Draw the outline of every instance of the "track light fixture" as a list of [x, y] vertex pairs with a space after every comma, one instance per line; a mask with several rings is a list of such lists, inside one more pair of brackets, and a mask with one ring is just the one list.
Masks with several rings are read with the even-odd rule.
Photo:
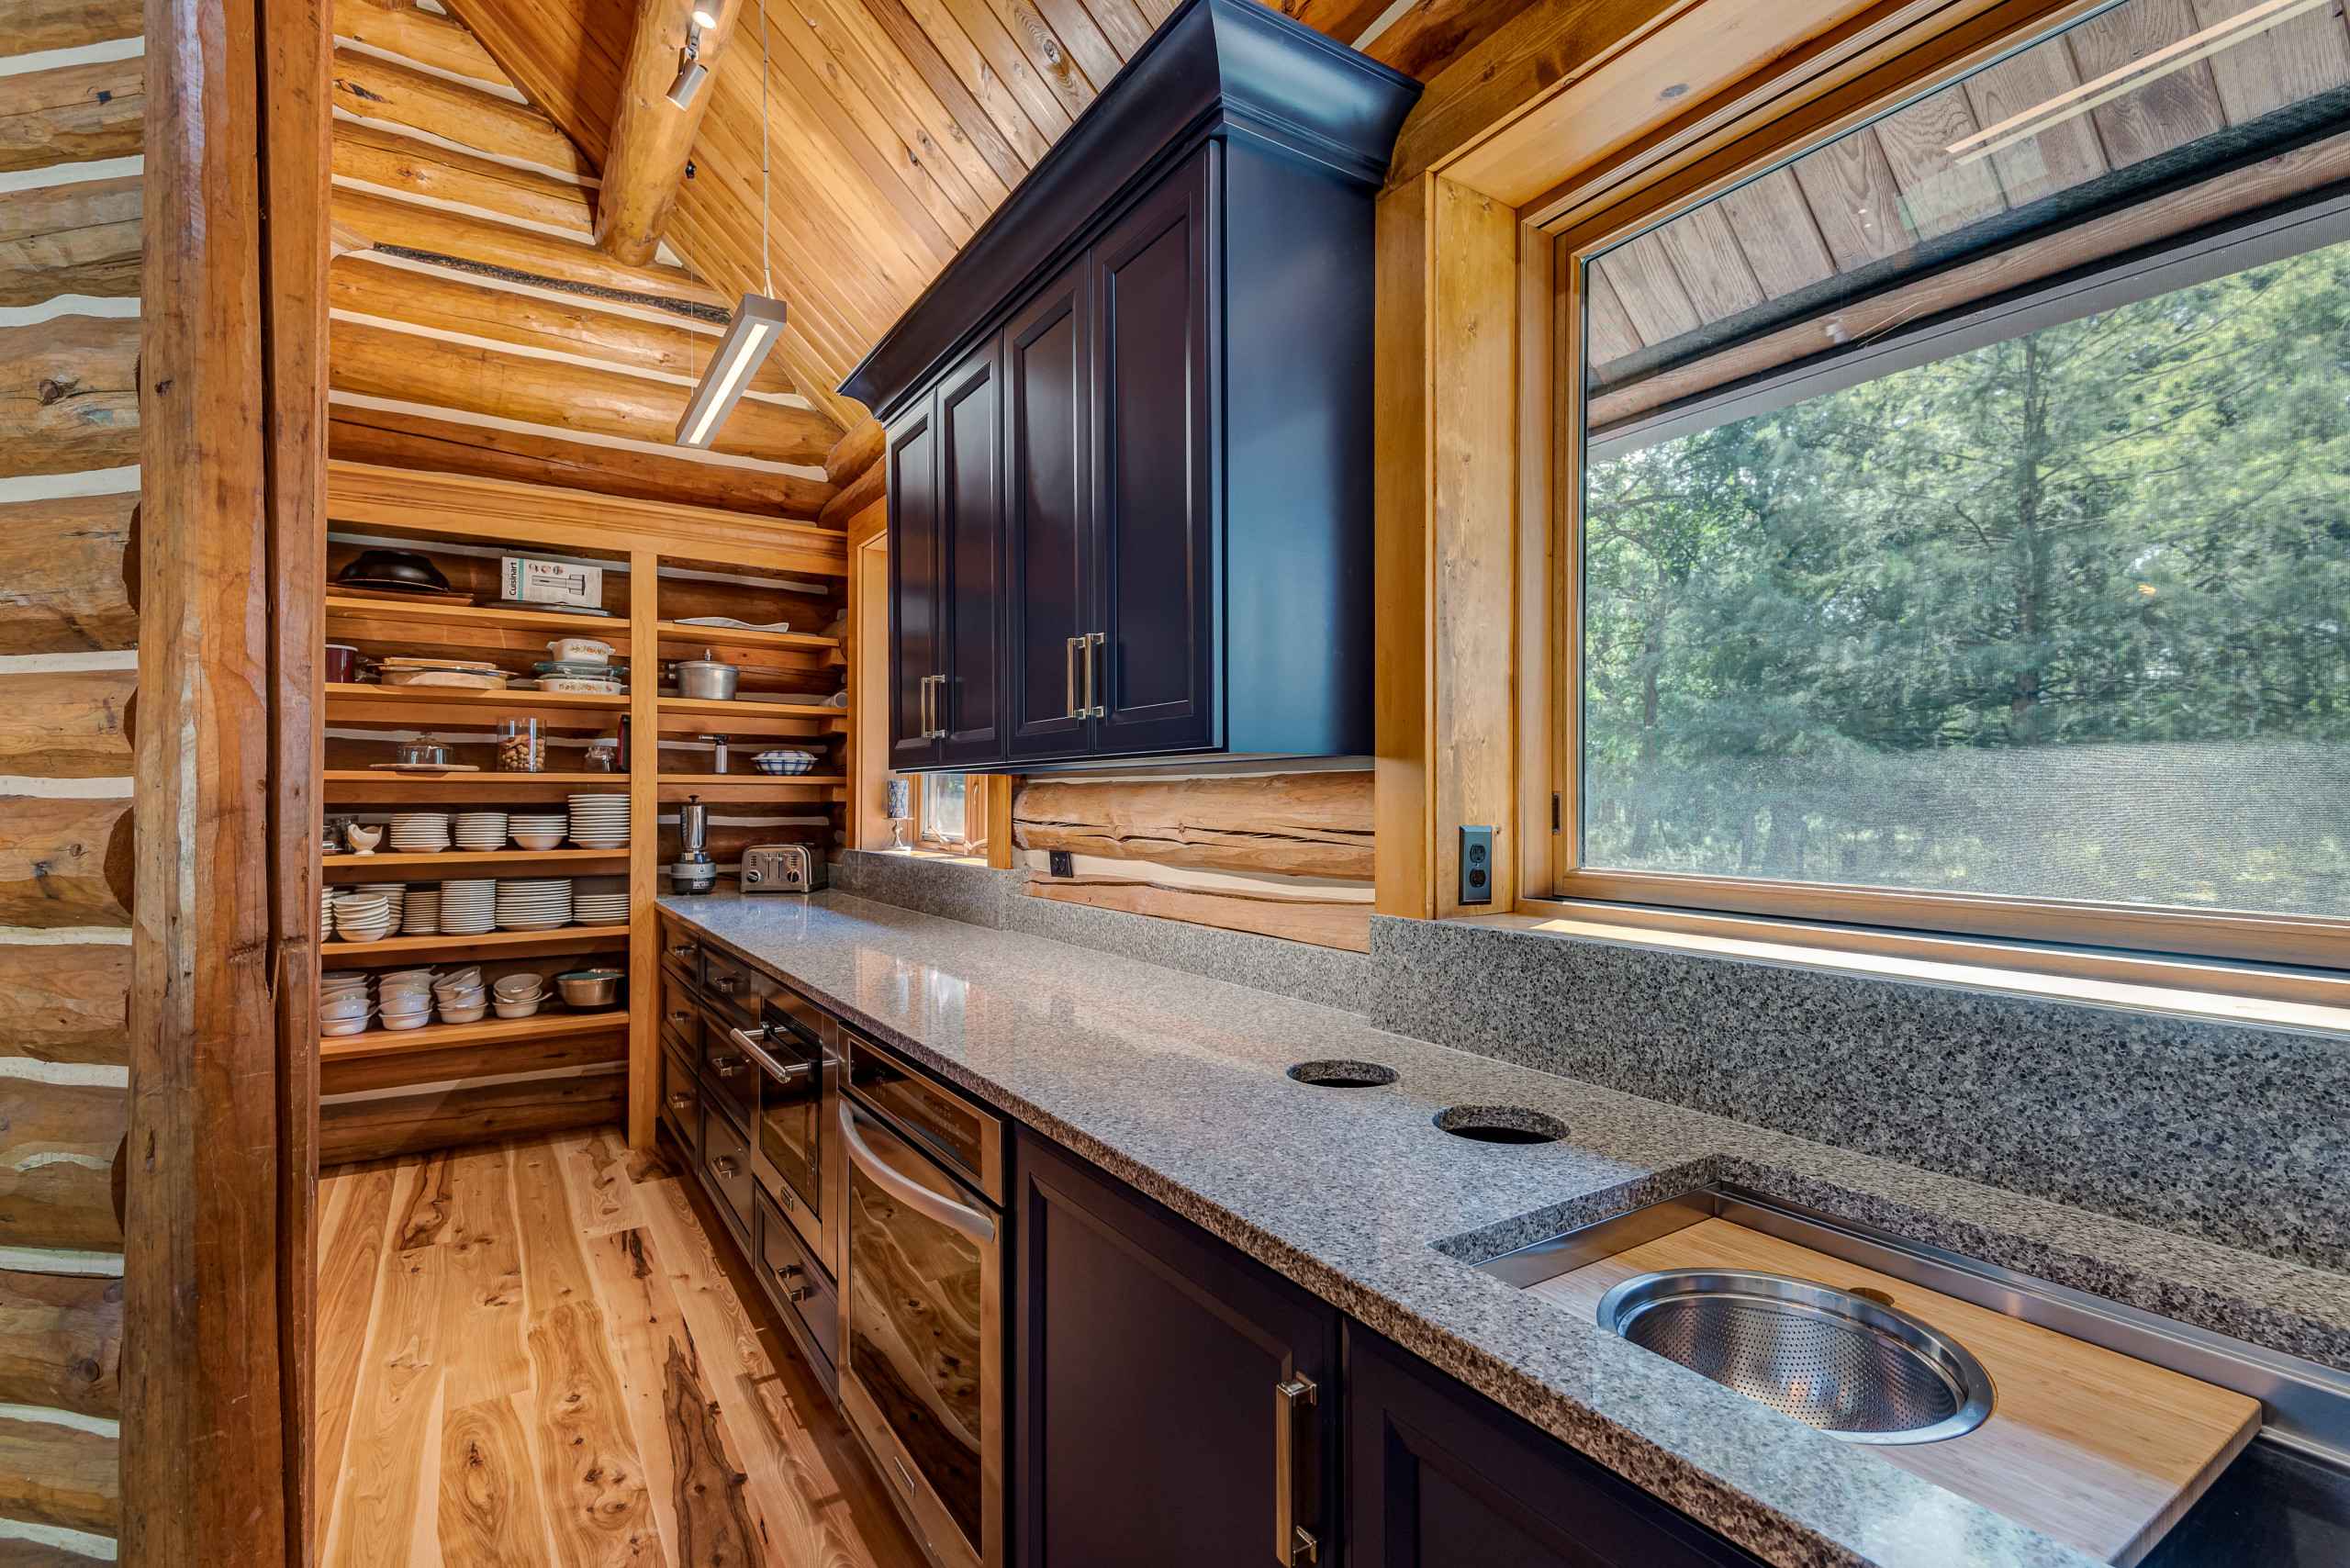
[[689, 106], [709, 73], [708, 68], [700, 62], [699, 56], [703, 29], [716, 27], [716, 18], [708, 10], [697, 8], [691, 15], [682, 55], [680, 73], [666, 95], [667, 100], [682, 110]]

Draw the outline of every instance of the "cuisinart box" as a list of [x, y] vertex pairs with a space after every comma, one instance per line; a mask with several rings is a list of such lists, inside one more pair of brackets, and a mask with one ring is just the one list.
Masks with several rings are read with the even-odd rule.
[[509, 600], [576, 605], [600, 610], [602, 568], [567, 562], [508, 556], [501, 558], [502, 598]]

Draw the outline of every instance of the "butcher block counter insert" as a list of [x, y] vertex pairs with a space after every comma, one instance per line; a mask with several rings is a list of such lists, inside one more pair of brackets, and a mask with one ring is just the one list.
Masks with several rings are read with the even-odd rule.
[[[2278, 1427], [2227, 1468], [2262, 1420], [2260, 1400], [2087, 1344], [1962, 1300], [1941, 1304], [1897, 1268], [1882, 1273], [1721, 1221], [1626, 1242], [1530, 1284], [1481, 1268], [1566, 1234], [1687, 1194], [1733, 1187], [1859, 1233], [1975, 1238], [1967, 1252], [2009, 1260], [2038, 1251], [2095, 1261], [2104, 1306], [2146, 1331], [2244, 1357], [2339, 1403], [2350, 1376], [2279, 1352], [2350, 1345], [2350, 1294], [2327, 1272], [2093, 1215], [1372, 1029], [1358, 1015], [1013, 932], [988, 930], [828, 891], [806, 899], [666, 898], [663, 914], [699, 939], [770, 971], [918, 1066], [1012, 1117], [1040, 1152], [1023, 1173], [1071, 1153], [1217, 1243], [1344, 1316], [1347, 1560], [1358, 1565], [1469, 1561], [1394, 1539], [1402, 1449], [1378, 1461], [1377, 1420], [1427, 1434], [1453, 1458], [1482, 1452], [1501, 1475], [1540, 1443], [1560, 1465], [1599, 1464], [1582, 1483], [1650, 1508], [1685, 1562], [1932, 1565], [2172, 1562], [2156, 1542], [2185, 1514], [2180, 1540], [2210, 1533], [2190, 1506], [2221, 1471], [2215, 1506], [2244, 1468], [2283, 1451]], [[1695, 1264], [1793, 1276], [1887, 1296], [1979, 1356], [1998, 1389], [1995, 1417], [1967, 1439], [1889, 1450], [1804, 1425], [1597, 1326], [1596, 1295], [1631, 1274]], [[1488, 1413], [1452, 1428], [1423, 1395]]]

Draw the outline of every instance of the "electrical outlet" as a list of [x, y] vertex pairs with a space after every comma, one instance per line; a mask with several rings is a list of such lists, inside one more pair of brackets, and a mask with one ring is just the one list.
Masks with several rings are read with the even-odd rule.
[[1493, 899], [1494, 842], [1494, 829], [1490, 826], [1464, 826], [1460, 828], [1459, 902], [1462, 905], [1490, 903]]
[[1074, 876], [1072, 852], [1056, 849], [1048, 851], [1049, 869], [1050, 875], [1055, 878], [1070, 878]]

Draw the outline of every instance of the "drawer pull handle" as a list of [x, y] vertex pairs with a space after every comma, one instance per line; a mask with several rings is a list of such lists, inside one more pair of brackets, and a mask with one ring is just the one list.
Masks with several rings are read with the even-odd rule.
[[714, 978], [711, 983], [722, 994], [731, 994], [738, 989], [742, 982], [740, 977], [733, 975], [721, 975]]
[[1298, 1375], [1275, 1386], [1275, 1503], [1276, 1561], [1289, 1567], [1318, 1561], [1318, 1542], [1314, 1535], [1295, 1521], [1295, 1498], [1298, 1475], [1296, 1447], [1300, 1408], [1316, 1405], [1318, 1393], [1315, 1383]]
[[698, 953], [698, 948], [694, 944], [687, 943], [670, 946], [667, 950], [672, 956], [683, 960], [690, 959]]
[[690, 1109], [694, 1102], [694, 1097], [689, 1093], [679, 1092], [671, 1093], [668, 1097], [668, 1101], [673, 1109], [681, 1112]]
[[692, 1017], [690, 1010], [669, 1011], [666, 1015], [671, 1022], [682, 1025]]
[[731, 1077], [747, 1064], [748, 1058], [738, 1057], [715, 1057], [711, 1058], [711, 1065], [721, 1078]]
[[739, 1166], [732, 1157], [724, 1156], [717, 1156], [711, 1162], [712, 1170], [722, 1178], [732, 1178], [738, 1173]]

